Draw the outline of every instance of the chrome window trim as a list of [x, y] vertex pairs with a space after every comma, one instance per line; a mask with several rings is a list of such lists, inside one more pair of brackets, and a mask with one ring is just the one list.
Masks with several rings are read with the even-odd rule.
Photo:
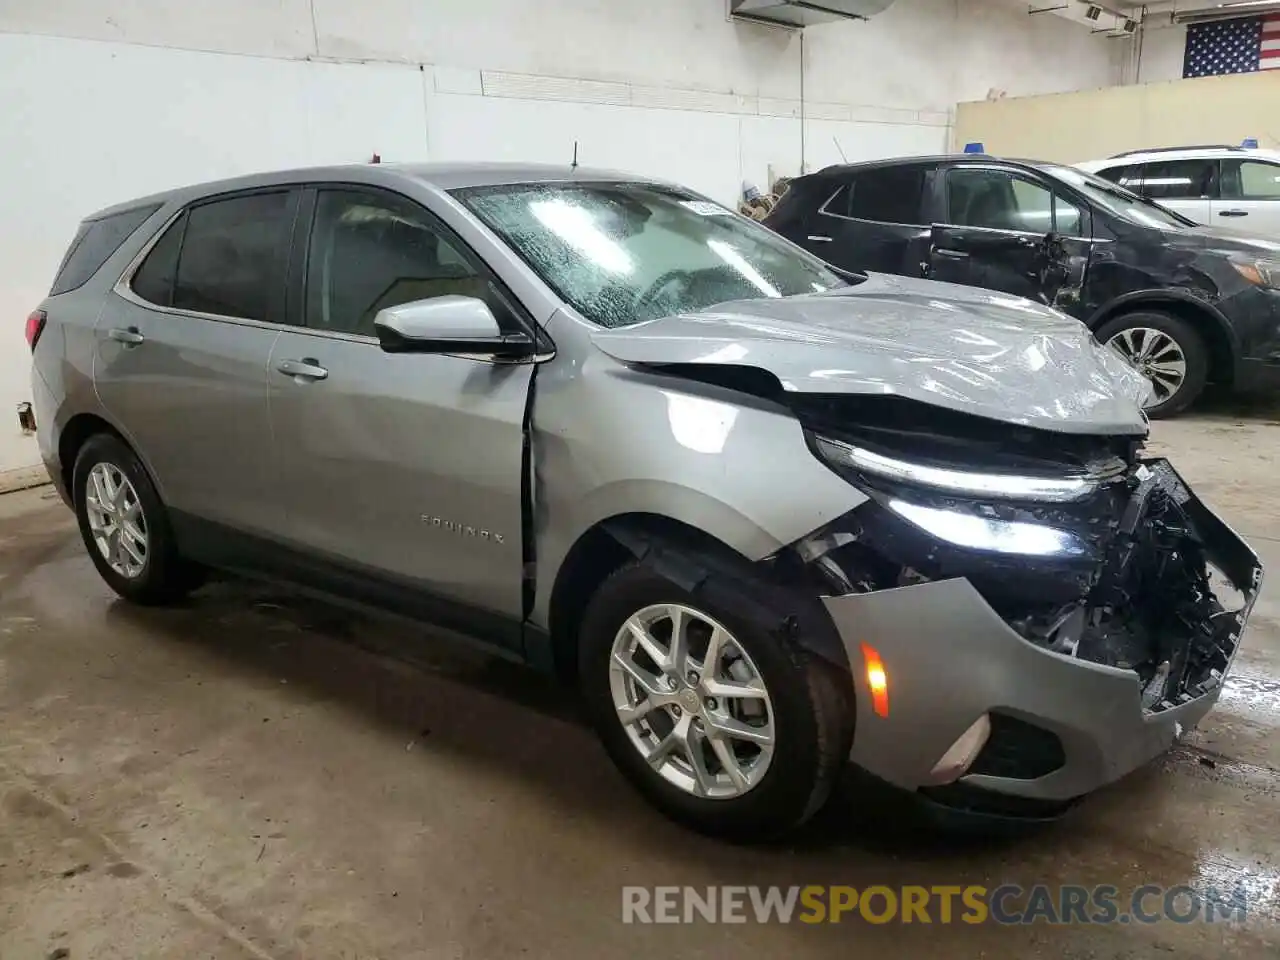
[[[111, 289], [115, 294], [135, 306], [161, 314], [282, 332], [294, 332], [320, 338], [375, 346], [381, 349], [378, 337], [343, 332], [322, 330], [309, 326], [256, 320], [249, 318], [214, 314], [160, 305], [144, 299], [133, 290], [132, 281], [138, 269], [154, 247], [180, 217], [186, 212], [190, 205], [184, 205], [171, 216], [143, 246], [130, 262]], [[514, 362], [542, 363], [553, 359], [556, 353], [552, 350], [515, 361], [501, 359], [491, 354], [436, 354], [504, 366]]]
[[200, 319], [273, 330], [296, 329], [287, 324], [278, 323], [228, 315], [214, 314], [156, 304], [141, 297], [132, 287], [133, 278], [145, 259], [173, 225], [193, 204], [186, 204], [179, 208], [143, 246], [127, 266], [112, 288], [116, 295], [136, 306], [167, 315]]

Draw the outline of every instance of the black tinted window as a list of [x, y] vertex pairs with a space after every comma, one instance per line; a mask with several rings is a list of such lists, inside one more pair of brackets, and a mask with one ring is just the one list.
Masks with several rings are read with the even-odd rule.
[[258, 320], [276, 320], [284, 281], [284, 258], [290, 224], [288, 217], [289, 192], [247, 195], [203, 204], [190, 209], [185, 235], [182, 243], [172, 306], [212, 314]]
[[841, 206], [828, 208], [835, 212], [860, 219], [899, 224], [918, 224], [921, 220], [920, 212], [925, 170], [920, 167], [885, 167], [858, 172], [836, 200]]
[[948, 219], [951, 224], [996, 229], [1047, 233], [1052, 227], [1052, 194], [1047, 188], [1000, 170], [960, 168], [950, 170], [947, 175]]
[[[1218, 160], [1210, 158], [1145, 163], [1142, 167], [1140, 190], [1142, 194], [1156, 200], [1197, 198], [1213, 196], [1216, 183]], [[1139, 184], [1122, 184], [1133, 189], [1139, 189]]]
[[55, 295], [67, 292], [83, 285], [139, 226], [157, 209], [159, 205], [150, 205], [125, 211], [95, 220], [82, 223], [66, 255], [49, 294]]
[[375, 335], [374, 319], [379, 311], [408, 302], [449, 295], [467, 296], [490, 300], [489, 282], [436, 229], [423, 209], [404, 199], [355, 191], [324, 191], [319, 195], [307, 268], [307, 325], [314, 328], [371, 336]]
[[143, 299], [160, 306], [171, 306], [176, 269], [185, 221], [185, 215], [174, 222], [152, 248], [134, 275], [132, 285], [134, 292]]

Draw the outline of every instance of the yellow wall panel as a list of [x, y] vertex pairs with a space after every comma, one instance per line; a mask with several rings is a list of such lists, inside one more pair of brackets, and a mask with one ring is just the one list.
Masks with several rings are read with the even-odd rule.
[[1261, 146], [1280, 146], [1280, 71], [1275, 71], [1106, 88], [1067, 94], [960, 103], [957, 108], [953, 145], [958, 150], [967, 142], [982, 142], [989, 153], [1006, 156], [1072, 162], [1109, 156], [1125, 150], [1191, 144], [1238, 144], [1246, 137], [1257, 137]]

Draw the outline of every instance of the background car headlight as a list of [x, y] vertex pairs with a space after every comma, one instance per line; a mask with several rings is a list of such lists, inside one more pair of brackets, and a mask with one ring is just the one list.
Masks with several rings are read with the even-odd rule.
[[1254, 260], [1232, 260], [1231, 264], [1237, 272], [1249, 282], [1254, 285], [1271, 289], [1280, 289], [1280, 261], [1267, 259], [1258, 259]]
[[895, 499], [888, 502], [889, 509], [933, 536], [959, 546], [971, 549], [1010, 554], [1071, 557], [1088, 554], [1087, 545], [1073, 534], [1053, 527], [1017, 521], [1008, 521], [915, 504]]
[[958, 494], [1047, 502], [1064, 502], [1080, 499], [1097, 488], [1097, 479], [1086, 476], [1041, 477], [1022, 475], [965, 471], [919, 464], [887, 456], [853, 445], [823, 437], [815, 437], [816, 445], [821, 455], [833, 464], [855, 469], [885, 479], [910, 483]]

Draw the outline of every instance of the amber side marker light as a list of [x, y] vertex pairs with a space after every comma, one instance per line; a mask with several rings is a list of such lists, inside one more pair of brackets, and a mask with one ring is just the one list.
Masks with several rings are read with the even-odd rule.
[[881, 657], [876, 649], [868, 644], [862, 643], [861, 648], [865, 664], [867, 683], [872, 695], [872, 705], [874, 713], [879, 717], [887, 718], [889, 714], [888, 683], [887, 676]]

